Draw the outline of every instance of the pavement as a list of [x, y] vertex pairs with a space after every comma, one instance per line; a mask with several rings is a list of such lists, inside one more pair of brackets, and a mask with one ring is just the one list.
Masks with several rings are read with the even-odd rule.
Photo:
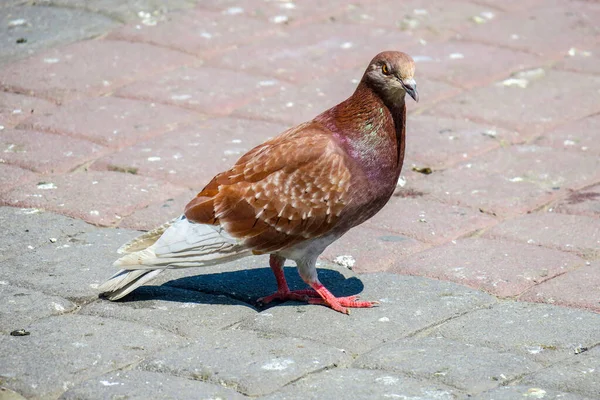
[[[598, 399], [600, 391], [600, 52], [600, 2], [580, 0], [330, 1], [138, 0], [4, 0], [0, 5], [0, 324], [0, 399], [236, 399], [240, 398], [281, 399]], [[378, 308], [354, 310], [348, 317], [321, 306], [287, 302], [260, 309], [254, 301], [277, 287], [264, 256], [198, 270], [172, 271], [114, 304], [98, 297], [97, 286], [113, 273], [117, 247], [129, 239], [180, 214], [183, 207], [214, 174], [229, 167], [244, 151], [350, 96], [369, 60], [381, 50], [398, 49], [414, 56], [421, 103], [408, 103], [407, 160], [395, 195], [376, 217], [345, 235], [325, 252], [319, 262], [320, 280], [338, 296], [360, 294], [363, 298], [382, 302]], [[304, 288], [292, 263], [285, 268], [291, 288]]]

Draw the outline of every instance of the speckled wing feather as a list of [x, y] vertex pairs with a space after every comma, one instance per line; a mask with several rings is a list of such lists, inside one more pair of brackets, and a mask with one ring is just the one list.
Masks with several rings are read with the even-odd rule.
[[344, 209], [350, 202], [349, 190], [351, 175], [349, 165], [352, 161], [334, 139], [332, 133], [319, 123], [313, 122], [301, 125], [266, 143], [255, 148], [242, 157], [231, 169], [216, 176], [186, 207], [185, 215], [192, 222], [221, 225], [231, 236], [242, 239], [247, 247], [258, 253], [266, 253], [280, 250], [302, 241], [323, 235], [332, 229]]

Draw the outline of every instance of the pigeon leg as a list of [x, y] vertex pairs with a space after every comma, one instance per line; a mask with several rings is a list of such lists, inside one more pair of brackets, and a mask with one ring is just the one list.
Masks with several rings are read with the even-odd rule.
[[308, 302], [310, 298], [316, 298], [321, 297], [315, 290], [311, 289], [290, 291], [284, 275], [283, 266], [286, 258], [271, 254], [269, 262], [276, 279], [278, 288], [276, 293], [259, 299], [257, 301], [263, 304], [267, 304], [275, 300], [279, 300], [283, 301], [290, 300]]

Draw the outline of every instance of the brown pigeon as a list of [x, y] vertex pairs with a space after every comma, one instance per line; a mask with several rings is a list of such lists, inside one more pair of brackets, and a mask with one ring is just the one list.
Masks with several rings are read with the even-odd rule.
[[[404, 156], [406, 111], [405, 93], [418, 102], [412, 58], [403, 52], [387, 51], [379, 54], [370, 62], [355, 92], [346, 100], [307, 122], [290, 129], [243, 155], [232, 168], [217, 175], [185, 208], [184, 215], [124, 245], [118, 252], [125, 254], [113, 265], [124, 268], [99, 287], [109, 300], [119, 299], [153, 278], [165, 269], [213, 265], [257, 254], [270, 254], [270, 265], [277, 282], [277, 292], [258, 301], [264, 304], [277, 300], [297, 300], [326, 305], [341, 313], [348, 313], [347, 307], [372, 307], [376, 302], [358, 301], [356, 296], [337, 298], [321, 284], [317, 276], [316, 261], [325, 248], [349, 230], [375, 215], [387, 202], [393, 193], [400, 174]], [[283, 271], [285, 259], [295, 260], [301, 277], [312, 289], [289, 291]]]

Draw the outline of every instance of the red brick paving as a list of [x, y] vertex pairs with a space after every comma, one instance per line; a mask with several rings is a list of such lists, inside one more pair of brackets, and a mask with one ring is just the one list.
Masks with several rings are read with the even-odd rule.
[[194, 58], [179, 52], [139, 43], [131, 43], [120, 41], [92, 40], [79, 42], [65, 47], [54, 48], [46, 52], [7, 66], [0, 71], [0, 88], [13, 92], [50, 99], [58, 102], [76, 98], [84, 98], [109, 93], [119, 86], [129, 81], [137, 79], [158, 71], [171, 69], [178, 66], [195, 62]]
[[531, 211], [566, 193], [568, 189], [576, 189], [600, 181], [600, 158], [592, 155], [579, 155], [550, 148], [531, 145], [518, 145], [506, 148], [502, 147], [459, 164], [453, 168], [438, 173], [436, 172], [415, 183], [412, 187], [444, 203], [468, 206], [505, 216], [513, 216]]
[[409, 32], [418, 37], [423, 38], [429, 41], [448, 37], [464, 29], [476, 24], [477, 16], [487, 22], [487, 18], [482, 16], [492, 11], [495, 16], [500, 13], [485, 6], [465, 1], [427, 0], [418, 0], [402, 1], [403, 12], [393, 12], [398, 4], [396, 0], [386, 0], [363, 4], [354, 4], [347, 6], [347, 11], [337, 17], [340, 22], [380, 26], [390, 29], [400, 29]]
[[322, 257], [331, 262], [336, 262], [337, 257], [350, 256], [356, 261], [352, 267], [355, 272], [375, 272], [388, 270], [398, 259], [423, 250], [429, 247], [427, 244], [411, 238], [396, 233], [364, 226], [360, 226], [350, 231], [335, 242], [325, 250]]
[[600, 29], [597, 22], [600, 18], [600, 5], [596, 2], [576, 0], [545, 0], [536, 6], [530, 9], [501, 16], [493, 23], [483, 24], [461, 32], [463, 37], [471, 40], [494, 44], [500, 46], [524, 50], [551, 58], [564, 55], [564, 48], [577, 47], [596, 42], [600, 37]]
[[410, 197], [394, 197], [382, 211], [366, 223], [366, 225], [402, 234], [426, 243], [441, 244], [484, 228], [492, 226], [498, 223], [497, 219], [476, 209], [444, 204], [434, 201], [424, 199], [419, 197], [419, 193], [415, 193]]
[[[452, 102], [445, 101], [433, 109], [442, 114], [454, 117], [464, 117], [496, 124], [502, 127], [517, 129], [526, 138], [538, 134], [563, 122], [582, 118], [597, 112], [600, 101], [600, 91], [589, 89], [600, 86], [600, 76], [553, 70], [547, 70], [545, 66], [518, 73], [484, 87], [457, 96]], [[519, 84], [528, 86], [523, 89]]]
[[21, 121], [33, 115], [43, 115], [56, 106], [52, 103], [42, 99], [27, 96], [19, 94], [0, 91], [0, 125], [5, 128], [15, 126]]
[[173, 49], [192, 54], [205, 56], [212, 53], [224, 51], [244, 43], [250, 42], [262, 36], [272, 35], [278, 27], [253, 18], [246, 17], [243, 13], [231, 15], [224, 13], [197, 9], [187, 11], [181, 15], [177, 13], [173, 15], [171, 21], [154, 26], [148, 26], [141, 24], [132, 24], [116, 30], [108, 35], [108, 39], [124, 40], [134, 42], [141, 42]]
[[600, 291], [600, 261], [595, 261], [536, 286], [521, 295], [518, 299], [527, 301], [548, 303], [567, 306], [584, 308], [600, 312], [600, 302], [597, 295]]
[[[282, 89], [282, 82], [269, 76], [248, 74], [222, 68], [206, 67], [185, 67], [127, 85], [116, 92], [117, 96], [143, 100], [184, 107], [215, 115], [227, 115], [236, 108], [243, 106], [260, 96], [274, 93]], [[229, 86], [227, 91], [219, 90], [222, 86]]]
[[600, 256], [600, 223], [596, 220], [584, 216], [550, 213], [552, 212], [539, 212], [525, 215], [499, 224], [485, 233], [484, 237], [518, 241], [524, 243], [558, 249], [563, 251], [574, 252], [584, 257], [593, 258]]
[[105, 147], [86, 141], [53, 134], [21, 129], [6, 129], [0, 133], [0, 148], [4, 162], [42, 173], [50, 174], [67, 172], [89, 161], [94, 160], [106, 152]]
[[184, 189], [150, 178], [117, 172], [111, 172], [81, 171], [76, 173], [53, 176], [45, 176], [36, 181], [18, 187], [2, 196], [5, 204], [23, 208], [36, 208], [48, 210], [84, 220], [90, 223], [103, 226], [109, 226], [118, 224], [122, 218], [152, 203], [176, 196], [181, 193]]
[[[259, 144], [285, 130], [286, 125], [260, 121], [232, 118], [216, 118], [197, 122], [189, 126], [137, 144], [122, 151], [99, 159], [91, 168], [96, 169], [135, 169], [137, 174], [161, 179], [182, 186], [200, 189], [210, 181], [214, 175], [230, 167], [244, 153]], [[204, 160], [210, 155], [210, 163]]]
[[549, 210], [554, 212], [586, 216], [591, 217], [600, 217], [600, 183], [577, 191], [570, 191], [567, 196], [562, 198], [552, 205]]
[[201, 114], [165, 105], [118, 98], [110, 96], [74, 101], [59, 108], [41, 115], [35, 115], [21, 122], [18, 128], [25, 129], [33, 129], [81, 138], [113, 148], [120, 148], [163, 133], [202, 118]]
[[[407, 156], [402, 183], [387, 207], [371, 221], [344, 236], [323, 254], [330, 261], [341, 255], [353, 255], [357, 272], [384, 270], [451, 280], [502, 296], [600, 311], [598, 300], [600, 201], [600, 75], [600, 4], [581, 0], [444, 1], [440, 0], [381, 1], [375, 4], [309, 0], [296, 3], [210, 0], [193, 10], [171, 13], [156, 26], [125, 25], [102, 37], [53, 48], [0, 69], [0, 203], [21, 207], [43, 208], [101, 225], [148, 229], [177, 215], [193, 195], [216, 173], [232, 164], [242, 152], [346, 98], [353, 90], [369, 59], [382, 49], [400, 49], [415, 56], [421, 103], [408, 103]], [[433, 168], [433, 174], [426, 175], [410, 170], [413, 165]]]
[[389, 271], [404, 274], [421, 275], [468, 285], [502, 297], [513, 297], [546, 280], [574, 269], [584, 264], [584, 260], [572, 254], [536, 246], [505, 241], [476, 238], [470, 238], [456, 241], [406, 257], [395, 262]]
[[600, 140], [598, 140], [598, 132], [600, 132], [600, 114], [585, 117], [575, 122], [563, 125], [541, 135], [534, 143], [542, 146], [547, 145], [563, 150], [579, 153], [583, 155], [588, 154], [600, 155]]
[[[36, 180], [37, 174], [27, 170], [14, 166], [3, 163], [5, 162], [0, 162], [0, 194], [8, 191], [12, 188], [23, 184], [29, 181]], [[5, 195], [3, 194], [0, 198], [0, 204], [6, 204]]]

